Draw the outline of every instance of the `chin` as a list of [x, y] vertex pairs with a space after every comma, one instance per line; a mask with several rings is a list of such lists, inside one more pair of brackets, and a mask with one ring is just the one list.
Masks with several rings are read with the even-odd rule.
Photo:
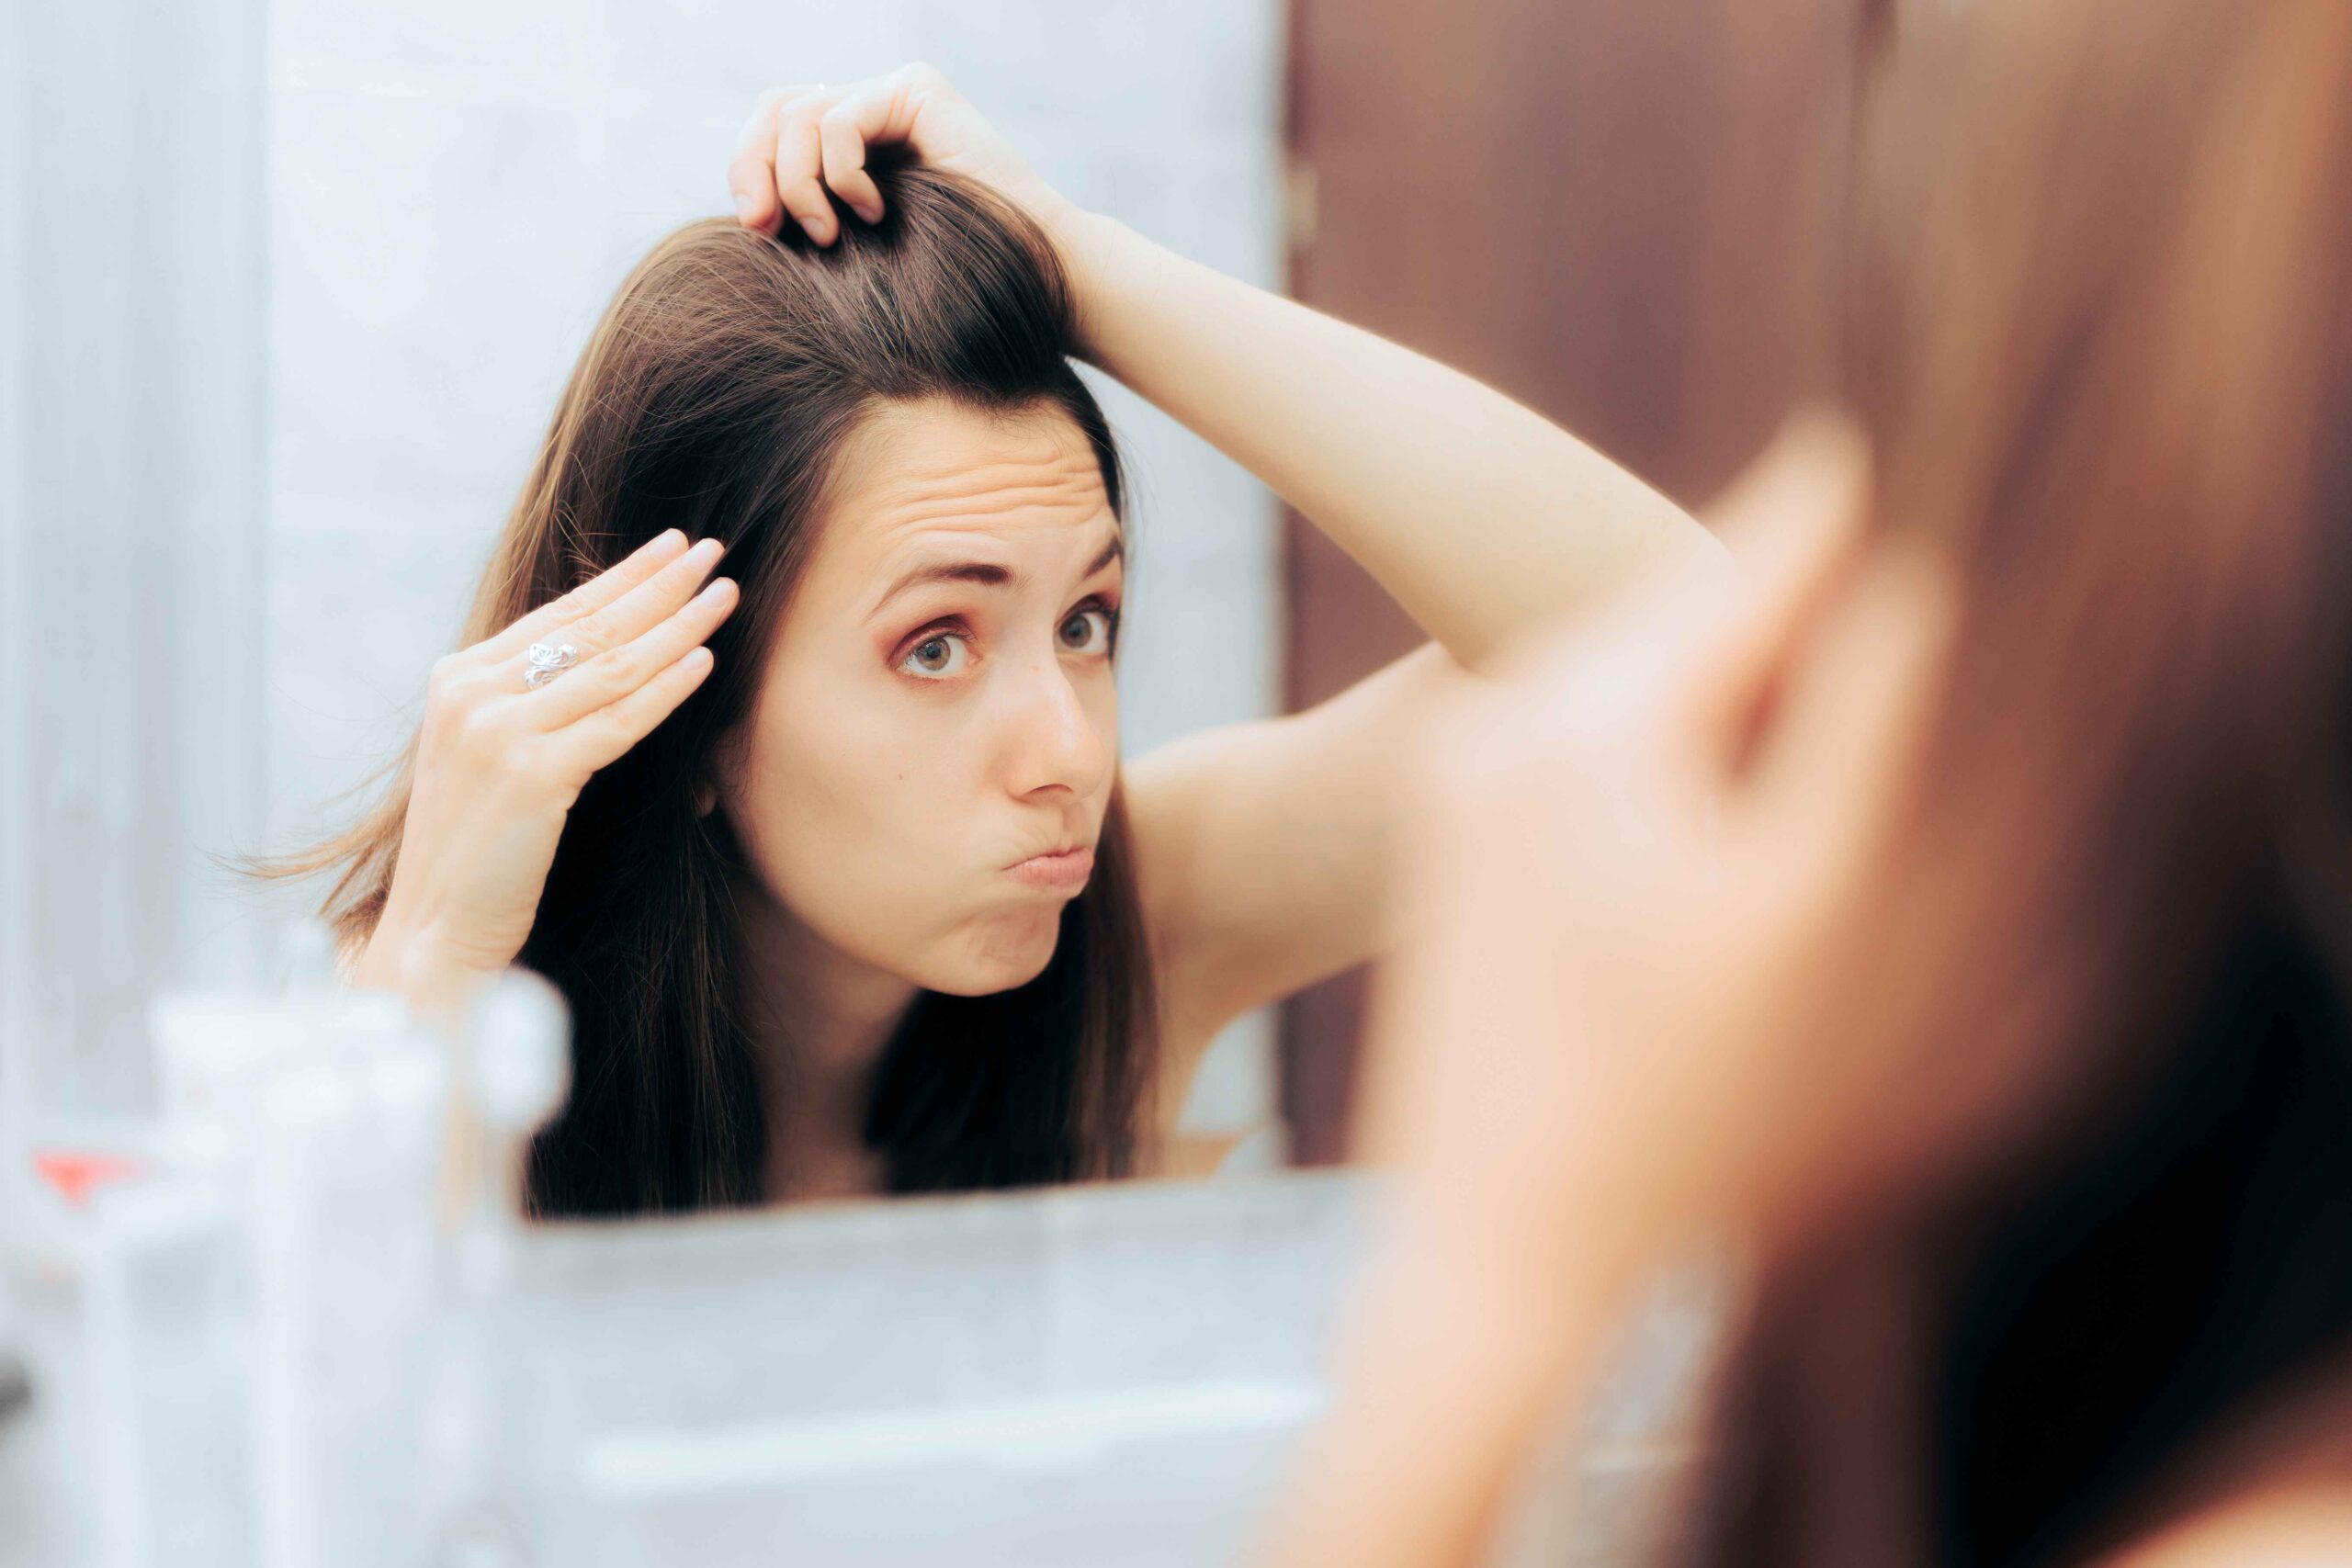
[[939, 964], [924, 966], [932, 972], [914, 977], [923, 988], [946, 995], [978, 997], [1016, 989], [1035, 980], [1048, 965], [1057, 947], [1061, 910], [1057, 907], [1049, 910], [991, 919], [954, 944], [954, 952], [942, 954]]

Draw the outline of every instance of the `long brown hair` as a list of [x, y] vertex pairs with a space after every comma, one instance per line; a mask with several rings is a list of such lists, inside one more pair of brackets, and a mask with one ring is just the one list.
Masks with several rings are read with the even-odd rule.
[[1724, 1386], [1693, 1560], [1716, 1566], [2075, 1562], [2185, 1506], [2177, 1482], [2242, 1424], [2352, 1354], [2352, 10], [2337, 0], [1981, 0], [1903, 39], [1866, 120], [1861, 263], [1850, 339], [1853, 397], [1879, 445], [1885, 525], [1937, 536], [1966, 585], [1963, 631], [1914, 813], [1856, 930], [1858, 984], [1828, 1027], [1905, 1043], [1877, 1138], [1846, 1167], [1853, 1183], [1774, 1239]]
[[[816, 523], [843, 441], [881, 403], [935, 398], [989, 410], [1059, 409], [1089, 438], [1114, 513], [1125, 511], [1119, 458], [1102, 412], [1069, 361], [1075, 333], [1066, 280], [1052, 245], [1032, 222], [976, 184], [900, 161], [876, 161], [888, 214], [877, 226], [845, 220], [835, 246], [814, 248], [787, 222], [781, 239], [707, 220], [663, 240], [626, 280], [578, 361], [473, 603], [463, 642], [483, 639], [673, 526], [724, 541], [742, 603], [715, 637], [715, 671], [652, 735], [594, 778], [571, 809], [521, 962], [551, 978], [571, 1004], [575, 1071], [571, 1102], [530, 1153], [529, 1194], [540, 1214], [605, 1214], [759, 1201], [769, 1134], [733, 974], [741, 961], [729, 884], [748, 868], [723, 811], [696, 810], [717, 745], [751, 710], [764, 654], [815, 542]], [[865, 1132], [899, 1191], [1014, 1185], [1124, 1174], [1135, 1161], [1154, 1050], [1156, 1007], [1123, 804], [1114, 793], [1088, 890], [1066, 908], [1052, 963], [1029, 985], [989, 998], [921, 995], [885, 1052]], [[398, 861], [414, 755], [413, 740], [376, 810], [341, 839], [264, 868], [274, 875], [339, 870], [324, 910], [346, 945], [364, 942], [380, 915]]]

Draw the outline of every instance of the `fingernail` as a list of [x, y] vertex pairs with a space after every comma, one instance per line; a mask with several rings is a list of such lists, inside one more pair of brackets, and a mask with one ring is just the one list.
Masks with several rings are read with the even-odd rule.
[[738, 195], [735, 198], [735, 211], [740, 222], [748, 225], [752, 222], [756, 206], [749, 195]]
[[829, 243], [828, 237], [822, 231], [822, 225], [815, 218], [805, 218], [800, 220], [805, 232], [812, 242], [821, 246]]
[[654, 542], [657, 547], [665, 549], [671, 548], [684, 543], [685, 536], [682, 530], [673, 526], [663, 531]]
[[696, 597], [702, 601], [714, 603], [732, 592], [735, 586], [732, 579], [718, 578], [709, 582]]
[[724, 549], [723, 544], [716, 538], [707, 537], [696, 543], [689, 554], [699, 562], [715, 561]]
[[883, 216], [883, 209], [878, 205], [859, 205], [854, 209], [864, 221], [870, 225], [878, 223]]

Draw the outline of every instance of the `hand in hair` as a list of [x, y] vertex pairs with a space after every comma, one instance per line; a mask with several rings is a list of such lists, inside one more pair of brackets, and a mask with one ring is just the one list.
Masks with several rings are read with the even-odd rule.
[[[693, 546], [672, 529], [609, 570], [473, 647], [445, 657], [433, 669], [397, 863], [382, 914], [351, 976], [356, 985], [401, 991], [428, 1014], [447, 1015], [474, 980], [500, 972], [518, 955], [532, 928], [568, 813], [593, 773], [619, 758], [671, 714], [701, 684], [713, 664], [705, 642], [736, 605], [736, 584], [723, 577], [701, 587], [721, 554], [716, 540]], [[574, 649], [568, 668], [536, 687], [528, 684], [534, 644]]]
[[1906, 546], [1859, 560], [1865, 462], [1853, 435], [1817, 429], [1794, 435], [1720, 517], [1740, 573], [1669, 569], [1472, 689], [1425, 739], [1394, 961], [1382, 974], [1358, 1147], [1395, 1170], [1386, 1221], [1344, 1351], [1341, 1401], [1311, 1450], [1261, 1562], [1408, 1565], [1479, 1560], [1525, 1452], [1590, 1372], [1632, 1289], [1702, 1229], [1747, 1222], [1832, 1141], [1868, 1072], [1867, 1040], [1835, 1056], [1802, 1027], [1822, 975], [1865, 981], [1828, 952], [1912, 766], [1953, 619], [1942, 569]]
[[1811, 1161], [1869, 1063], [1815, 1049], [1826, 1037], [1804, 1026], [1813, 976], [1833, 969], [1859, 987], [1832, 929], [1882, 845], [1919, 740], [1952, 614], [1943, 570], [1917, 544], [1862, 546], [1867, 459], [1842, 426], [1801, 427], [1723, 509], [1720, 530], [1742, 571], [1664, 573], [1463, 699], [1430, 739], [1396, 963], [1386, 976], [1362, 1146], [1397, 1163], [1456, 1232], [1490, 1233], [1516, 1284], [1592, 1268], [1599, 1248], [1677, 1245], [1699, 1227], [1741, 1224]]
[[847, 87], [801, 86], [773, 89], [760, 97], [738, 141], [728, 175], [740, 221], [749, 228], [773, 232], [781, 218], [790, 216], [818, 245], [831, 245], [841, 231], [835, 197], [868, 223], [879, 222], [885, 211], [881, 191], [865, 170], [870, 147], [902, 143], [925, 164], [967, 176], [1008, 197], [1053, 234], [1069, 205], [1038, 177], [1015, 148], [933, 67], [913, 64]]

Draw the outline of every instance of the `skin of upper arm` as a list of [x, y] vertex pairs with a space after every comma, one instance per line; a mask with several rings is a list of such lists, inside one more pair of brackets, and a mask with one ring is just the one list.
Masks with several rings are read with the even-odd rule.
[[2105, 1561], [2103, 1568], [2331, 1568], [2352, 1561], [2352, 1477], [2336, 1485], [2305, 1485], [2266, 1493], [2213, 1508]]
[[1442, 649], [1430, 644], [1305, 713], [1206, 731], [1158, 749], [1127, 768], [1125, 794], [1137, 862], [1139, 891], [1159, 971], [1164, 1043], [1171, 1061], [1167, 1087], [1180, 1098], [1197, 1054], [1225, 1022], [1376, 955], [1382, 940], [1389, 878], [1388, 832], [1399, 759], [1433, 696], [1462, 675]]

